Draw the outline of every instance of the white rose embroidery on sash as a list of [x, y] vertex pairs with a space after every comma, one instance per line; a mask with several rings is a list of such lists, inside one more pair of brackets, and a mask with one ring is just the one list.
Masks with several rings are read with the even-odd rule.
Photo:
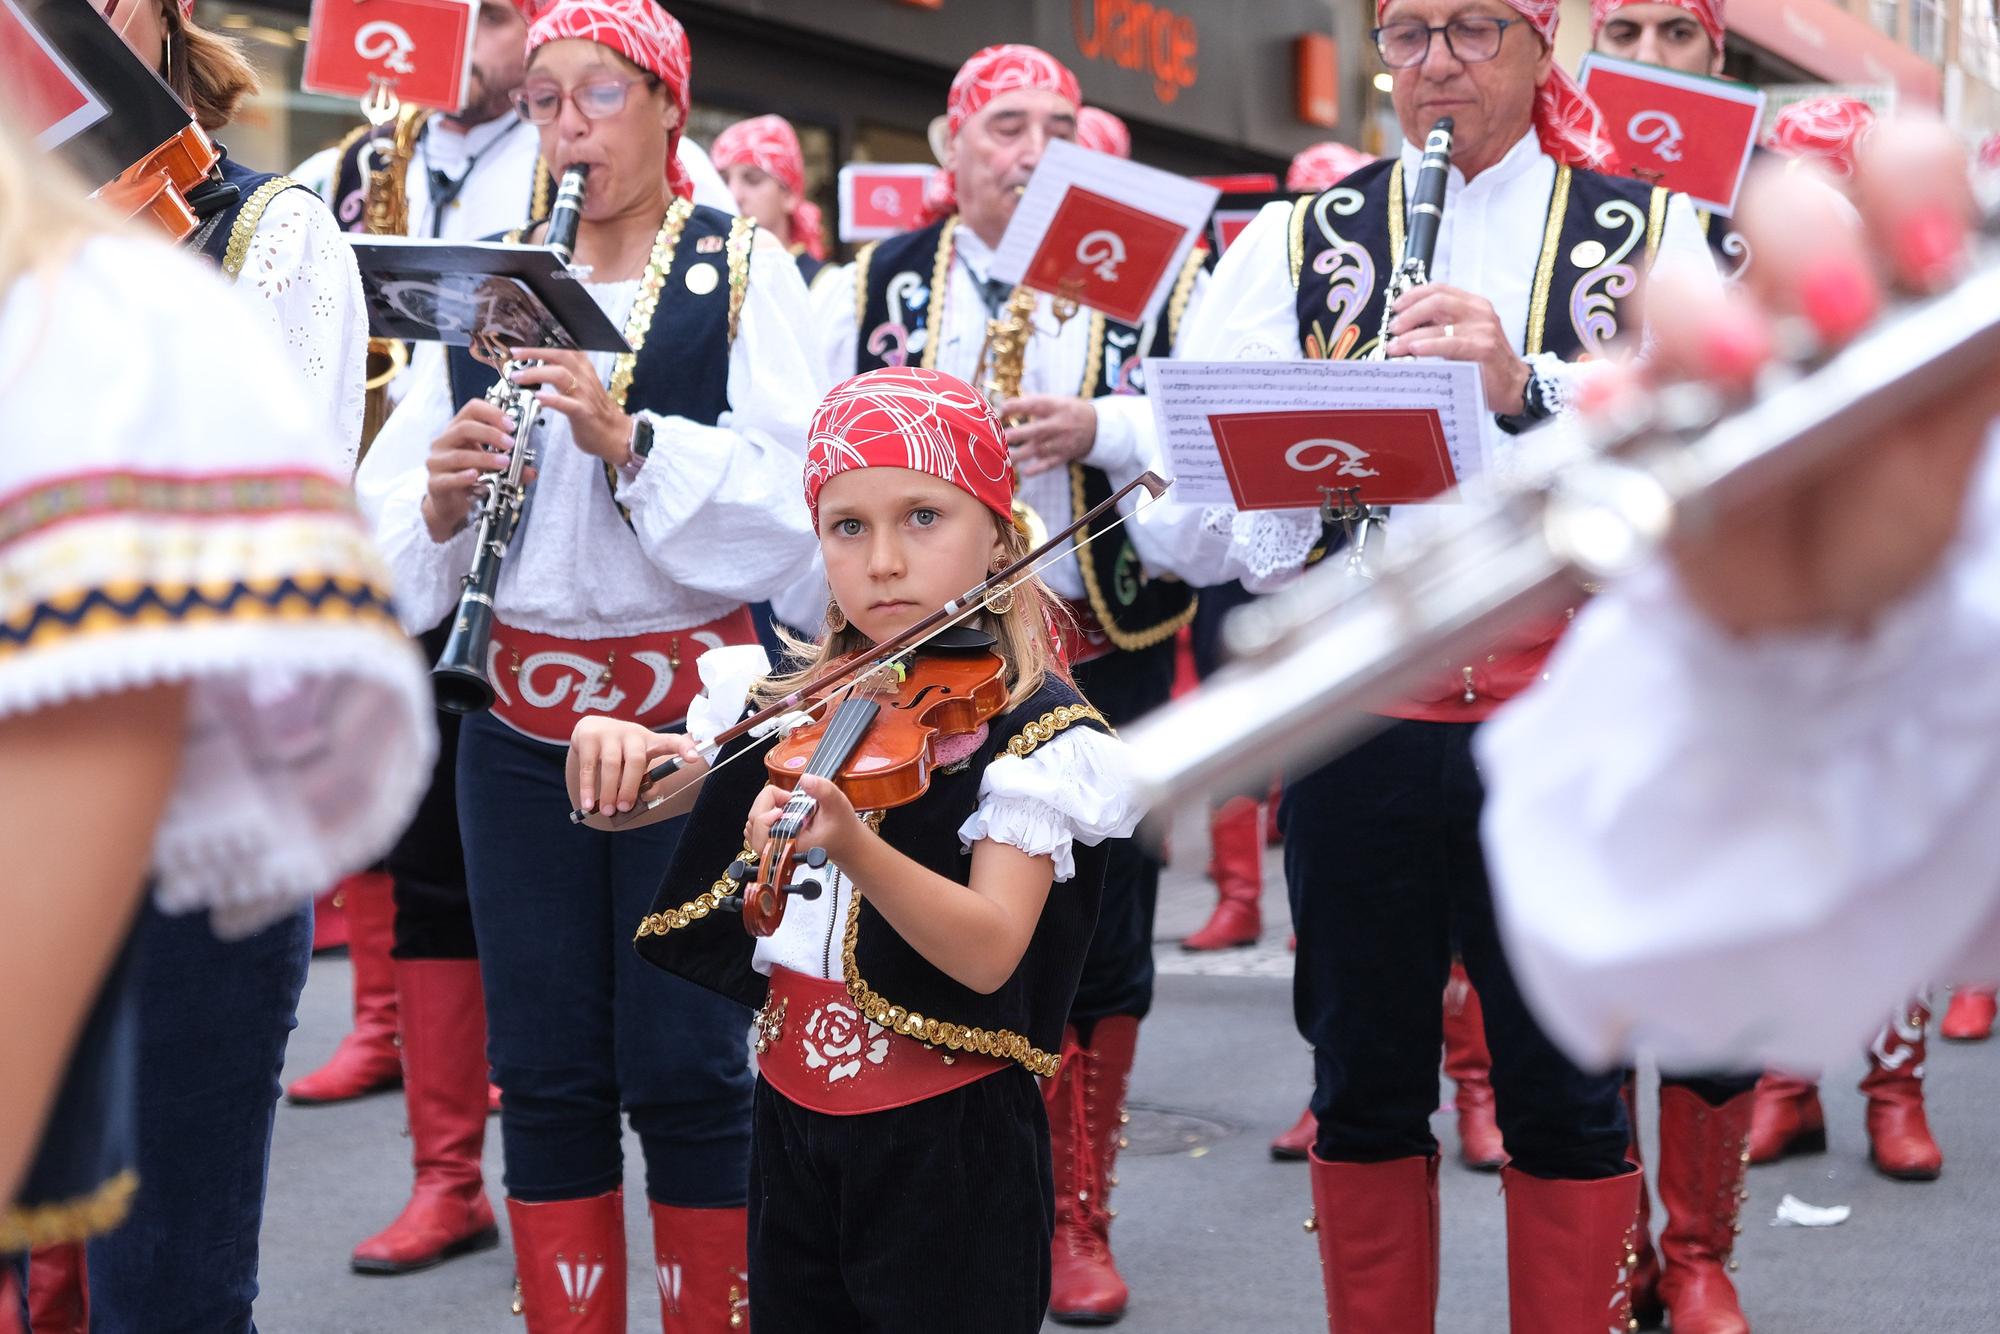
[[859, 1075], [866, 1064], [881, 1065], [886, 1059], [890, 1041], [884, 1028], [864, 1018], [856, 1008], [843, 1002], [831, 1001], [818, 1007], [806, 1021], [801, 1036], [801, 1048], [808, 1069], [825, 1069], [828, 1084]]

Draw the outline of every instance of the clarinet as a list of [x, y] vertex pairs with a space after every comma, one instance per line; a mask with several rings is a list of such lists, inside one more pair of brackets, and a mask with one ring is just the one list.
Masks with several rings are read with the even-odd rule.
[[[494, 596], [502, 562], [524, 516], [527, 503], [525, 472], [533, 464], [532, 433], [540, 415], [536, 387], [513, 385], [511, 375], [531, 362], [509, 361], [485, 398], [506, 413], [515, 434], [508, 469], [488, 480], [488, 494], [479, 507], [473, 564], [466, 577], [450, 635], [432, 672], [438, 705], [453, 713], [466, 714], [489, 709], [495, 697], [488, 675]], [[577, 163], [565, 171], [546, 227], [545, 242], [566, 267], [572, 262], [589, 166]]]
[[[1429, 282], [1446, 197], [1455, 121], [1449, 116], [1440, 118], [1428, 132], [1413, 191], [1403, 258], [1391, 272], [1384, 294], [1384, 306], [1377, 341], [1368, 360], [1387, 360], [1385, 348], [1391, 337], [1390, 327], [1396, 304], [1406, 293]], [[1331, 493], [1322, 508], [1327, 523], [1340, 522], [1347, 536], [1349, 572], [1365, 575], [1366, 544], [1371, 529], [1387, 518], [1388, 508], [1362, 505], [1354, 498], [1358, 491], [1348, 493], [1345, 504], [1336, 506]]]

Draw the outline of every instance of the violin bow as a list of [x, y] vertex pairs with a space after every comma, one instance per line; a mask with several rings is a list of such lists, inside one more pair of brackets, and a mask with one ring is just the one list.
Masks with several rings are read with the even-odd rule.
[[[842, 685], [850, 686], [864, 674], [915, 651], [978, 611], [989, 598], [1011, 591], [1038, 575], [1048, 564], [1116, 530], [1132, 516], [1122, 514], [1098, 533], [1087, 533], [1088, 526], [1113, 510], [1128, 496], [1143, 488], [1148, 493], [1147, 504], [1161, 497], [1172, 483], [1147, 470], [1031, 551], [888, 640], [837, 661], [780, 699], [748, 716], [705, 743], [720, 748], [791, 713], [813, 714], [832, 702]], [[679, 758], [668, 758], [647, 773], [642, 790], [668, 778], [682, 766]], [[634, 813], [654, 809], [677, 793], [667, 792], [641, 802]], [[571, 810], [571, 823], [583, 823], [587, 813]], [[746, 750], [713, 767], [718, 769], [750, 751]], [[1079, 532], [1085, 536], [1066, 547]]]

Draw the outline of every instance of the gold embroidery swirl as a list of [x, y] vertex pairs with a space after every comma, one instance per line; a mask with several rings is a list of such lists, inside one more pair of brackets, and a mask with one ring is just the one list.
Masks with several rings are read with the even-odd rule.
[[126, 1168], [83, 1197], [53, 1203], [30, 1206], [12, 1206], [0, 1211], [0, 1254], [25, 1252], [38, 1247], [78, 1243], [112, 1230], [125, 1220], [139, 1181], [134, 1171]]

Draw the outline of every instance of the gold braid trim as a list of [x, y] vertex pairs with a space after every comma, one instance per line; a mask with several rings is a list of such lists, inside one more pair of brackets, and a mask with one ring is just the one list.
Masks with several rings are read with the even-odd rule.
[[[856, 961], [861, 893], [857, 885], [852, 890], [842, 943], [843, 978], [852, 1003], [872, 1022], [931, 1047], [944, 1047], [952, 1051], [965, 1051], [1017, 1063], [1039, 1077], [1054, 1078], [1060, 1067], [1060, 1053], [1048, 1053], [1032, 1045], [1024, 1036], [1007, 1030], [987, 1030], [927, 1017], [894, 1004], [870, 988], [859, 973]], [[879, 833], [883, 812], [872, 812], [868, 820]]]
[[960, 219], [955, 215], [947, 220], [942, 230], [934, 262], [931, 286], [931, 299], [927, 317], [928, 326], [921, 364], [923, 369], [935, 369], [939, 347], [942, 341], [942, 324], [955, 246], [955, 233]]
[[276, 195], [289, 188], [306, 188], [301, 183], [286, 176], [277, 176], [258, 187], [243, 204], [232, 226], [222, 265], [223, 274], [232, 281], [237, 278], [246, 260], [248, 247], [269, 204]]
[[538, 220], [546, 218], [552, 206], [552, 195], [555, 183], [551, 172], [541, 157], [536, 156], [529, 218]]
[[1295, 290], [1300, 286], [1304, 260], [1304, 228], [1306, 220], [1316, 195], [1304, 195], [1294, 205], [1289, 227], [1288, 249], [1292, 284]]
[[1713, 215], [1708, 209], [1697, 210], [1697, 220], [1705, 237], [1711, 234]]
[[[1088, 333], [1086, 366], [1078, 393], [1081, 398], [1092, 399], [1111, 388], [1104, 380], [1104, 341], [1108, 319], [1101, 313], [1093, 310], [1090, 314]], [[1077, 552], [1079, 561], [1083, 560], [1083, 553]]]
[[1649, 270], [1657, 254], [1663, 235], [1670, 195], [1664, 187], [1654, 187], [1650, 195], [1648, 221], [1646, 236], [1646, 260]]
[[[1132, 652], [1149, 648], [1171, 637], [1193, 620], [1199, 605], [1198, 599], [1193, 600], [1183, 612], [1147, 629], [1127, 632], [1117, 625], [1100, 584], [1092, 554], [1087, 549], [1076, 552], [1076, 563], [1084, 584], [1087, 601], [1109, 640], [1118, 650]], [[1080, 516], [1088, 511], [1085, 501], [1085, 475], [1083, 465], [1072, 461], [1070, 468], [1072, 513]]]
[[1199, 275], [1205, 266], [1207, 247], [1197, 243], [1191, 250], [1169, 299], [1167, 307], [1167, 330], [1169, 338], [1169, 350], [1178, 340], [1179, 331]]
[[1099, 723], [1109, 732], [1114, 729], [1096, 708], [1087, 704], [1059, 706], [1024, 726], [1007, 744], [1005, 753], [1016, 758], [1024, 758], [1067, 728], [1079, 722], [1089, 720]]
[[868, 291], [868, 281], [873, 259], [880, 242], [874, 241], [867, 244], [860, 249], [855, 258], [853, 275], [857, 330], [865, 333], [862, 327], [865, 322]]
[[1531, 293], [1529, 320], [1524, 347], [1524, 357], [1531, 359], [1539, 354], [1544, 348], [1548, 307], [1567, 209], [1571, 179], [1571, 167], [1559, 163], [1552, 191], [1542, 249]]
[[30, 1206], [13, 1206], [0, 1211], [0, 1254], [23, 1252], [43, 1246], [79, 1243], [112, 1230], [125, 1220], [139, 1179], [129, 1168], [109, 1179], [87, 1195], [59, 1202]]
[[1407, 226], [1403, 164], [1399, 159], [1392, 168], [1388, 186], [1387, 207], [1387, 218], [1391, 269], [1392, 273], [1401, 267], [1407, 244], [1406, 230]]
[[[647, 915], [641, 922], [634, 938], [635, 942], [650, 936], [663, 936], [674, 930], [682, 929], [718, 910], [722, 900], [740, 892], [741, 883], [726, 873], [715, 881], [707, 891], [676, 909]], [[756, 865], [759, 855], [746, 846], [737, 859], [752, 867]]]
[[694, 207], [689, 200], [676, 198], [667, 210], [642, 277], [640, 288], [624, 330], [625, 340], [632, 350], [617, 357], [608, 391], [619, 410], [624, 409], [639, 354], [649, 333], [664, 285], [672, 270], [675, 252], [686, 222]]
[[732, 348], [738, 334], [741, 313], [749, 282], [751, 257], [756, 228], [754, 220], [740, 216], [732, 221], [730, 234], [726, 246], [729, 288], [728, 341]]

